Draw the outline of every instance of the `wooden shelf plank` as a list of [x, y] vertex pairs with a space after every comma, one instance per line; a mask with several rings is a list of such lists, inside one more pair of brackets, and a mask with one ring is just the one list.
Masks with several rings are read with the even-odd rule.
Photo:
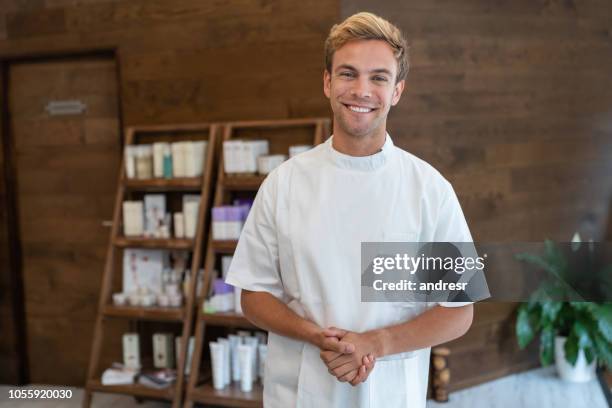
[[130, 318], [144, 320], [182, 321], [185, 315], [184, 307], [177, 308], [151, 307], [119, 306], [108, 305], [104, 309], [104, 316], [123, 318]]
[[190, 399], [196, 402], [221, 406], [247, 408], [259, 408], [263, 407], [263, 386], [258, 382], [253, 384], [253, 390], [247, 393], [240, 391], [240, 383], [232, 383], [227, 387], [222, 390], [215, 390], [211, 381], [197, 387], [190, 392]]
[[235, 191], [254, 191], [258, 190], [261, 184], [266, 177], [265, 175], [226, 175], [223, 179], [223, 185], [226, 190]]
[[157, 399], [172, 400], [174, 396], [174, 392], [175, 384], [172, 384], [166, 388], [160, 389], [151, 388], [140, 384], [116, 385], [102, 385], [101, 380], [89, 380], [87, 383], [87, 387], [90, 391], [119, 394], [124, 394], [142, 397], [157, 398]]
[[126, 188], [132, 190], [155, 191], [200, 191], [202, 184], [202, 177], [196, 177], [194, 178], [183, 178], [161, 179], [128, 179], [124, 180]]
[[238, 241], [234, 240], [216, 240], [212, 242], [212, 246], [213, 250], [217, 253], [224, 254], [233, 254], [236, 248]]
[[247, 328], [260, 329], [249, 321], [248, 321], [244, 315], [233, 312], [219, 312], [217, 313], [204, 313], [200, 314], [200, 318], [208, 324], [210, 325], [232, 327], [240, 327]]
[[119, 247], [159, 248], [162, 249], [193, 249], [194, 244], [194, 240], [190, 239], [172, 239], [150, 238], [124, 237], [118, 237], [114, 239], [114, 244]]

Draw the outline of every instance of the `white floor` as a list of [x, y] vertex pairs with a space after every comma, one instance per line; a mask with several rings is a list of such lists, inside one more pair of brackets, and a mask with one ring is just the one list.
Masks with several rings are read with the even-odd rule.
[[[568, 408], [609, 408], [597, 380], [583, 384], [574, 384], [561, 381], [556, 377], [553, 367], [533, 370], [509, 376], [473, 387], [452, 393], [448, 403], [436, 403], [432, 401], [428, 401], [427, 408], [555, 408], [559, 407]], [[74, 394], [70, 400], [35, 401], [31, 400], [9, 400], [9, 390], [14, 388], [9, 386], [0, 386], [0, 408], [24, 408], [34, 407], [57, 408], [73, 408], [80, 407], [82, 396], [82, 389], [70, 388]], [[96, 393], [93, 399], [92, 407], [135, 408], [166, 408], [171, 406], [167, 403], [149, 401], [139, 404], [131, 397], [116, 395]], [[60, 389], [58, 387], [28, 386], [23, 389], [34, 388], [38, 389], [49, 388]]]
[[450, 394], [450, 402], [444, 403], [428, 402], [427, 408], [564, 408], [609, 408], [602, 390], [597, 380], [580, 384], [564, 382], [557, 377], [554, 367], [546, 367], [512, 375], [455, 392]]

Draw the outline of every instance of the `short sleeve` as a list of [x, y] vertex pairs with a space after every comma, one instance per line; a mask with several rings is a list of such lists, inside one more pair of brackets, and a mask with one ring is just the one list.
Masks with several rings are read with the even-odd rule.
[[276, 219], [275, 215], [277, 192], [277, 181], [276, 172], [271, 172], [263, 182], [256, 196], [242, 231], [230, 266], [226, 278], [227, 283], [246, 290], [267, 292], [280, 299], [284, 299], [284, 291], [280, 275]]
[[[473, 242], [473, 240], [458, 199], [451, 185], [447, 181], [447, 190], [444, 198], [441, 204], [434, 234], [434, 242]], [[474, 302], [438, 302], [439, 305], [446, 307], [459, 307], [468, 305]]]

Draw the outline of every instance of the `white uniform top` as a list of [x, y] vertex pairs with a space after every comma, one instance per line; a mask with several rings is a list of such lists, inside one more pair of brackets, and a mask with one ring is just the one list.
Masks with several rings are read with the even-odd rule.
[[[388, 134], [383, 149], [374, 155], [358, 157], [342, 154], [332, 147], [332, 137], [324, 143], [287, 161], [270, 173], [259, 190], [241, 235], [226, 280], [230, 284], [252, 291], [266, 291], [280, 299], [300, 315], [325, 328], [330, 326], [360, 332], [406, 321], [423, 312], [432, 304], [400, 302], [361, 302], [361, 279], [360, 250], [362, 241], [471, 242], [472, 238], [457, 198], [450, 184], [431, 166], [422, 160], [396, 147]], [[306, 407], [311, 408], [342, 407], [425, 407], [430, 348], [379, 359], [366, 382], [355, 388], [332, 377], [319, 357], [319, 350], [313, 345], [270, 333], [264, 380], [264, 405], [268, 408]], [[456, 303], [441, 303], [445, 306], [464, 305]]]

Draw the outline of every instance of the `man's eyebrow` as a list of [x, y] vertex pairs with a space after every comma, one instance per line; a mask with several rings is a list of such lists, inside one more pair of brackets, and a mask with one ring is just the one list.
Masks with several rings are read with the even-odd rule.
[[353, 71], [357, 71], [358, 70], [354, 67], [348, 64], [340, 64], [336, 69], [336, 71], [343, 69], [348, 69]]
[[[340, 64], [336, 69], [336, 71], [343, 69], [349, 69], [349, 70], [357, 72], [358, 70], [354, 67], [352, 65], [346, 64]], [[370, 73], [384, 73], [390, 75], [388, 76], [392, 76], [392, 72], [385, 68], [378, 68], [370, 71]]]

